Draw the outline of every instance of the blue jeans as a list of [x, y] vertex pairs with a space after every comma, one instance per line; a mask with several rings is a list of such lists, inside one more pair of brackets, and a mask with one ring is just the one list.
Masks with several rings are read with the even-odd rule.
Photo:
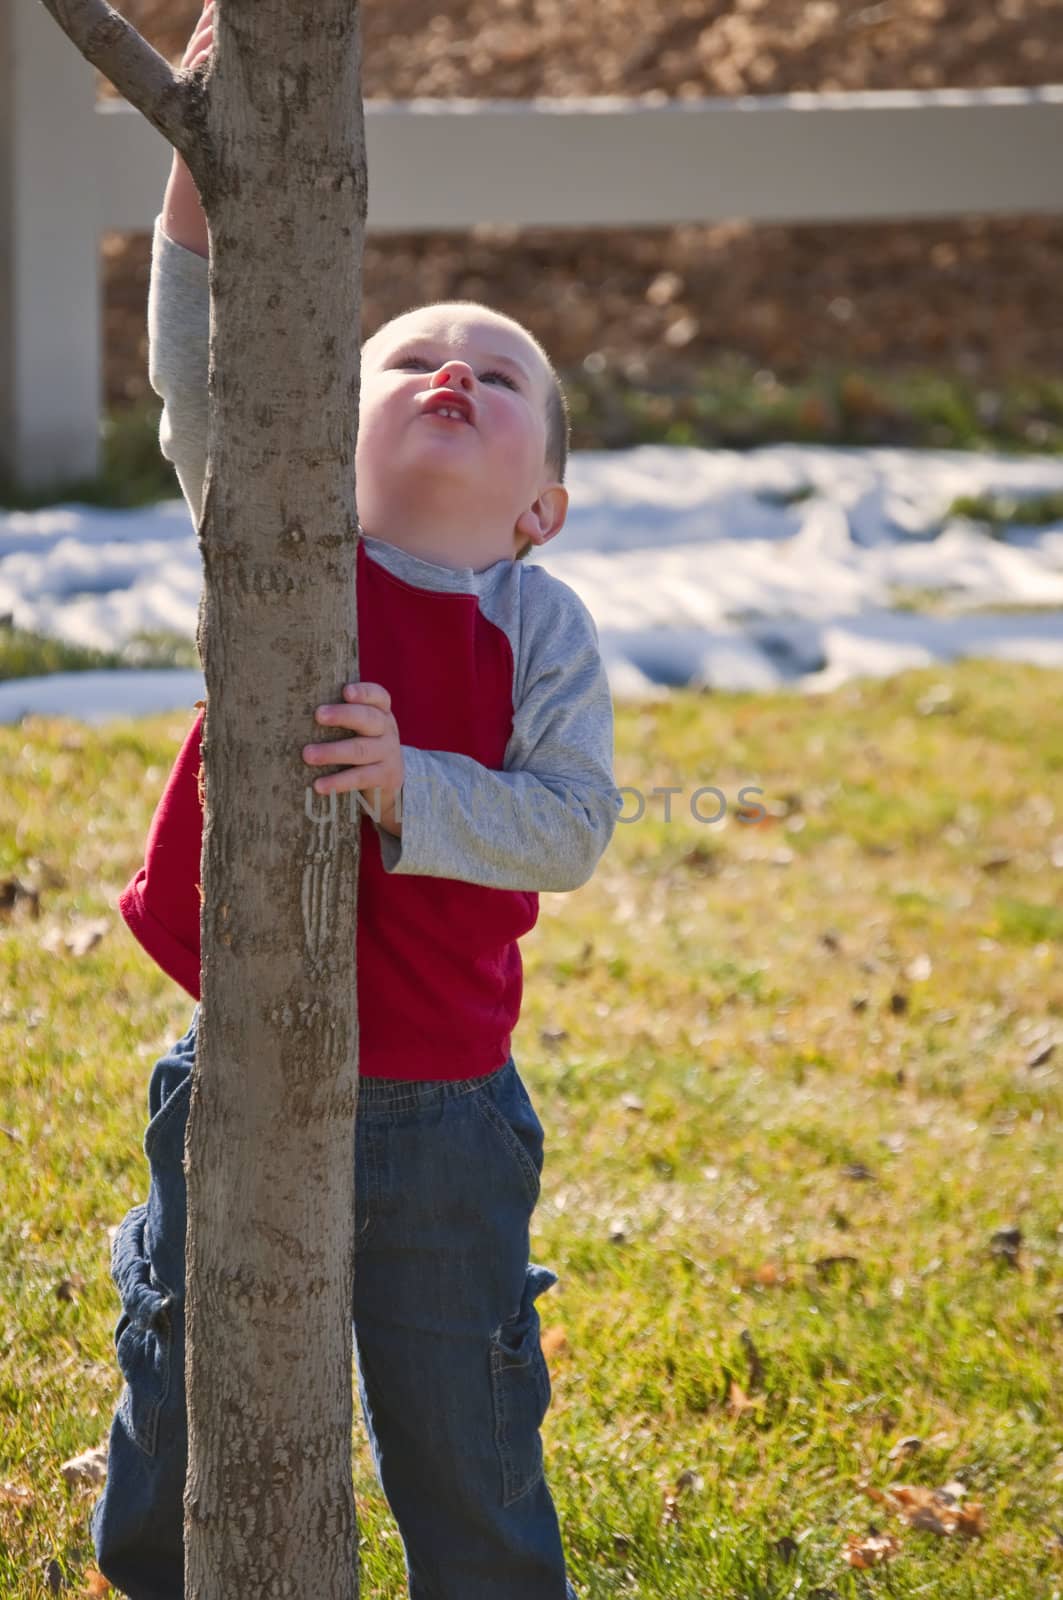
[[[543, 1129], [511, 1055], [495, 1072], [458, 1082], [360, 1078], [355, 1135], [354, 1347], [362, 1412], [377, 1474], [403, 1541], [410, 1600], [573, 1600], [555, 1508], [544, 1475], [540, 1428], [552, 1395], [535, 1298], [558, 1280], [554, 1271], [529, 1261], [529, 1222], [538, 1198], [543, 1160]], [[149, 1085], [149, 1121], [143, 1142], [150, 1169], [149, 1199], [126, 1214], [113, 1239], [111, 1270], [123, 1307], [113, 1335], [124, 1386], [111, 1427], [106, 1485], [91, 1514], [90, 1527], [100, 1571], [131, 1600], [184, 1600], [183, 1495], [187, 1463], [184, 1323], [186, 1195], [182, 1164], [199, 1006], [186, 1033], [155, 1065]]]

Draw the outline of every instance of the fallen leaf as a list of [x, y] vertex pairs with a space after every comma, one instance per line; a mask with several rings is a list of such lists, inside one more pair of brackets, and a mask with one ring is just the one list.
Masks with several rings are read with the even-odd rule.
[[1005, 1260], [1011, 1265], [1017, 1265], [1022, 1241], [1022, 1232], [1018, 1226], [1008, 1226], [993, 1232], [990, 1243], [993, 1255]]
[[727, 1408], [732, 1417], [739, 1418], [746, 1412], [764, 1404], [764, 1396], [749, 1397], [736, 1381], [732, 1379], [730, 1385]]
[[97, 1569], [90, 1569], [86, 1576], [86, 1582], [82, 1594], [90, 1600], [98, 1600], [98, 1598], [115, 1592], [110, 1583]]
[[664, 1490], [662, 1522], [666, 1524], [678, 1524], [681, 1520], [679, 1501], [683, 1493], [703, 1487], [703, 1479], [694, 1469], [688, 1468], [681, 1472], [673, 1488]]
[[958, 1502], [966, 1490], [962, 1484], [954, 1482], [942, 1488], [920, 1485], [892, 1485], [884, 1491], [867, 1484], [858, 1485], [868, 1497], [900, 1515], [911, 1528], [947, 1536], [958, 1533], [966, 1537], [981, 1536], [984, 1532], [983, 1505], [975, 1501], [965, 1507]]
[[786, 1286], [790, 1280], [786, 1271], [775, 1262], [769, 1261], [762, 1264], [753, 1272], [748, 1281], [755, 1284], [766, 1287], [779, 1286]]
[[103, 1444], [92, 1448], [62, 1464], [60, 1471], [66, 1483], [72, 1487], [103, 1484], [106, 1478], [108, 1444]]
[[859, 1258], [850, 1254], [835, 1254], [817, 1258], [813, 1260], [812, 1264], [815, 1270], [821, 1275], [840, 1265], [859, 1265]]
[[9, 1482], [0, 1483], [0, 1502], [24, 1506], [32, 1505], [34, 1498], [33, 1491]]
[[968, 1505], [959, 1509], [957, 1513], [956, 1531], [965, 1537], [981, 1537], [985, 1531], [983, 1503], [973, 1502]]
[[540, 1343], [544, 1354], [548, 1359], [567, 1347], [567, 1337], [565, 1327], [560, 1324], [554, 1324], [541, 1331]]
[[844, 1558], [850, 1566], [860, 1569], [867, 1569], [891, 1559], [901, 1552], [901, 1543], [895, 1536], [888, 1534], [880, 1534], [872, 1527], [867, 1535], [849, 1535], [844, 1553]]
[[40, 942], [41, 948], [54, 955], [68, 954], [79, 957], [87, 954], [103, 937], [110, 925], [107, 918], [83, 919], [66, 928], [56, 924], [43, 935]]
[[11, 878], [0, 879], [0, 913], [16, 909], [23, 900], [28, 906], [32, 916], [37, 919], [40, 914], [40, 896], [35, 887], [12, 876]]
[[751, 1391], [763, 1387], [764, 1373], [763, 1363], [757, 1351], [751, 1334], [748, 1329], [743, 1329], [740, 1335], [741, 1341], [746, 1351], [749, 1367], [749, 1383]]
[[566, 1040], [569, 1036], [567, 1030], [557, 1027], [547, 1026], [540, 1029], [540, 1041], [549, 1048], [554, 1048]]

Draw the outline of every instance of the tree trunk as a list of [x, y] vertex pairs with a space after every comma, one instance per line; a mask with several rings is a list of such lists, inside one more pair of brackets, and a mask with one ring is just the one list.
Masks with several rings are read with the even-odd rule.
[[183, 154], [202, 197], [210, 234], [211, 327], [207, 472], [199, 534], [205, 577], [198, 640], [206, 681], [201, 1010], [185, 1155], [188, 1203], [186, 1332], [189, 1456], [185, 1495], [186, 1600], [350, 1600], [358, 1594], [357, 1525], [351, 1476], [354, 1140], [358, 1051], [355, 954], [361, 811], [314, 793], [301, 746], [320, 735], [313, 713], [357, 677], [355, 449], [358, 419], [361, 268], [366, 191], [358, 0], [317, 0], [300, 8], [274, 0], [217, 0], [212, 61], [188, 73], [169, 68], [103, 0], [44, 0], [74, 42]]

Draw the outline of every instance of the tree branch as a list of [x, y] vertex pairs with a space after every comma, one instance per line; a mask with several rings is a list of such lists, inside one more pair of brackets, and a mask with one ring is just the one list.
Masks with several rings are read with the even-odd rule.
[[87, 60], [99, 69], [128, 101], [139, 110], [183, 157], [194, 136], [187, 74], [175, 70], [106, 0], [41, 0], [45, 7]]

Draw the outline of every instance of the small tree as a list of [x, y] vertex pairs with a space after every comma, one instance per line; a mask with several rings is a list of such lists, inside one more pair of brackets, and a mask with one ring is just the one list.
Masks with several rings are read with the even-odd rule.
[[360, 832], [355, 821], [343, 826], [337, 795], [316, 796], [301, 754], [319, 703], [342, 700], [342, 685], [357, 678], [355, 443], [358, 423], [361, 266], [366, 198], [358, 0], [218, 0], [211, 61], [176, 71], [102, 0], [43, 0], [73, 42], [184, 157], [202, 198], [209, 230], [211, 310], [208, 455], [199, 537], [205, 576], [197, 640], [206, 680], [201, 1010], [185, 1158], [188, 1194], [186, 1382], [190, 1445], [185, 1495], [186, 1598], [256, 1600], [265, 1595], [341, 1600], [358, 1595], [357, 1524], [351, 1473], [354, 1230], [352, 1168], [359, 1059], [355, 961]]

